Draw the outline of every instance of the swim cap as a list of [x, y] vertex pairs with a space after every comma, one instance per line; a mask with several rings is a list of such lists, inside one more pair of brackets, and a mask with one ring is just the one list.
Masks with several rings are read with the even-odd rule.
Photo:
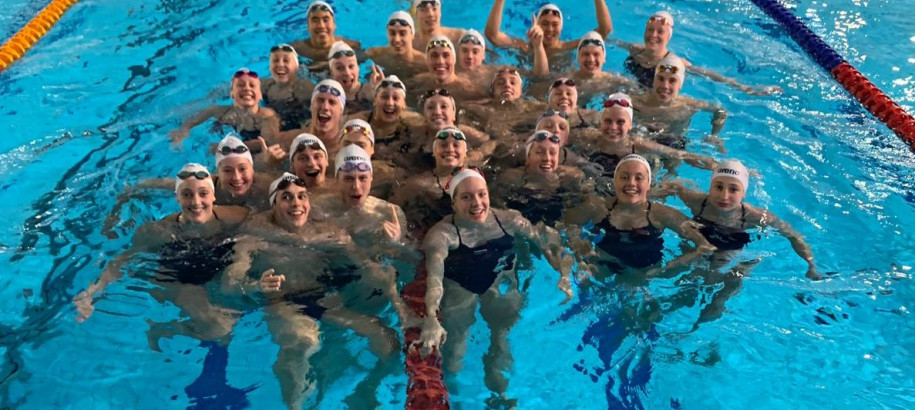
[[442, 47], [444, 43], [444, 47], [449, 48], [453, 51], [455, 49], [453, 44], [450, 39], [446, 36], [442, 35], [436, 35], [431, 38], [427, 44], [426, 49], [427, 54], [432, 47], [438, 46]]
[[477, 178], [486, 183], [485, 179], [482, 174], [479, 170], [468, 168], [466, 168], [451, 177], [446, 184], [445, 188], [450, 196], [453, 198], [455, 190], [460, 184], [460, 183], [469, 178]]
[[474, 29], [468, 29], [461, 37], [459, 40], [459, 44], [464, 44], [469, 42], [474, 43], [469, 39], [476, 39], [483, 48], [485, 52], [486, 48], [486, 44], [485, 39], [481, 33]]
[[346, 122], [343, 127], [340, 136], [340, 140], [342, 140], [346, 132], [346, 129], [350, 127], [359, 127], [367, 131], [365, 135], [371, 142], [373, 146], [375, 142], [373, 129], [369, 123], [361, 119], [351, 119]]
[[595, 31], [589, 31], [582, 36], [579, 41], [577, 48], [579, 50], [585, 46], [593, 45], [602, 48], [606, 54], [605, 42], [603, 37]]
[[738, 160], [731, 159], [720, 162], [713, 174], [712, 178], [713, 182], [717, 178], [722, 178], [724, 177], [736, 179], [742, 186], [745, 192], [748, 187], [748, 182], [749, 176], [748, 171], [744, 165]]
[[280, 177], [276, 179], [270, 184], [269, 189], [269, 202], [271, 206], [275, 205], [275, 199], [278, 192], [278, 186], [284, 181], [296, 182], [297, 180], [300, 185], [304, 185], [304, 180], [303, 180], [295, 175], [288, 172], [284, 172]]
[[295, 49], [290, 45], [286, 43], [281, 43], [271, 48], [270, 52], [272, 53], [278, 51], [290, 52], [291, 53], [296, 57], [294, 61], [298, 64], [298, 58], [299, 56]]
[[504, 75], [510, 75], [518, 77], [519, 80], [523, 86], [524, 79], [518, 70], [514, 69], [509, 66], [504, 66], [495, 73], [491, 81], [490, 86], [490, 94], [494, 94], [494, 87], [497, 80]]
[[[355, 54], [354, 50], [346, 43], [342, 41], [337, 41], [332, 44], [332, 46], [329, 51], [327, 56], [328, 60], [333, 60], [334, 58], [333, 56], [339, 52], [344, 51], [348, 51], [353, 53], [353, 55]], [[341, 57], [336, 57], [339, 58]]]
[[406, 97], [406, 88], [404, 83], [395, 75], [390, 75], [386, 77], [375, 86], [374, 92], [377, 96], [377, 94], [381, 89], [389, 88], [402, 94], [403, 97]]
[[201, 175], [206, 174], [205, 179], [209, 184], [212, 190], [215, 192], [215, 186], [210, 174], [206, 168], [202, 165], [197, 163], [187, 163], [179, 170], [178, 175], [181, 175], [185, 173], [190, 174], [183, 179], [181, 178], [176, 178], [175, 191], [177, 194], [182, 184], [186, 182], [188, 178], [196, 178], [198, 174]]
[[328, 155], [327, 150], [323, 142], [316, 136], [312, 134], [308, 133], [301, 133], [293, 140], [290, 146], [289, 153], [289, 159], [291, 163], [293, 157], [297, 151], [299, 146], [303, 144], [309, 146], [317, 144], [321, 150], [325, 152], [325, 155]]
[[[618, 106], [622, 108], [629, 114], [630, 123], [633, 119], [634, 113], [633, 111], [631, 97], [627, 94], [621, 92], [617, 92], [608, 96], [605, 102], [604, 110], [608, 110], [614, 106]], [[627, 102], [626, 106], [619, 104], [615, 104], [608, 106], [606, 104], [614, 101], [623, 101]]]
[[[247, 159], [253, 166], [253, 159], [250, 151], [241, 139], [237, 138], [234, 134], [228, 134], [217, 145], [215, 156], [215, 163], [217, 168], [218, 168], [223, 159], [234, 157], [241, 157]], [[239, 147], [244, 147], [242, 152], [236, 152]]]
[[560, 77], [551, 84], [548, 90], [547, 97], [548, 99], [551, 94], [553, 90], [558, 88], [559, 86], [564, 85], [571, 86], [575, 90], [576, 96], [578, 92], [577, 89], [577, 84], [575, 84], [574, 80], [570, 78], [566, 77]]
[[537, 130], [526, 140], [525, 145], [525, 159], [529, 154], [530, 150], [532, 146], [535, 141], [542, 141], [553, 138], [557, 139], [558, 141], [550, 141], [558, 145], [561, 145], [561, 140], [559, 136], [547, 130]]
[[395, 24], [395, 20], [401, 20], [405, 21], [415, 35], [415, 24], [413, 19], [410, 14], [404, 11], [396, 11], [390, 15], [388, 19], [387, 26], [391, 26], [391, 25]]
[[616, 175], [618, 171], [623, 164], [627, 162], [638, 162], [646, 168], [648, 176], [649, 184], [651, 180], [651, 167], [647, 160], [643, 157], [639, 155], [635, 154], [629, 154], [619, 161], [614, 171], [614, 175]]
[[550, 3], [543, 6], [539, 9], [536, 15], [537, 19], [539, 19], [544, 13], [548, 11], [552, 11], [556, 13], [561, 20], [562, 18], [562, 13], [558, 6], [554, 4]]
[[341, 169], [349, 167], [358, 168], [362, 164], [367, 164], [368, 171], [372, 171], [372, 166], [369, 155], [359, 146], [352, 144], [340, 149], [335, 158], [335, 177], [338, 175]]
[[682, 60], [675, 56], [667, 56], [659, 62], [655, 69], [655, 76], [662, 71], [667, 71], [672, 70], [675, 72], [671, 72], [675, 75], [680, 79], [681, 83], [685, 80], [686, 69], [684, 64]]
[[542, 121], [549, 117], [558, 116], [563, 119], [567, 122], [569, 122], [568, 115], [560, 111], [554, 110], [551, 108], [549, 108], [539, 116], [535, 126], [535, 130], [539, 130]]
[[674, 25], [674, 20], [672, 16], [669, 12], [665, 11], [658, 11], [648, 18], [649, 23], [654, 20], [662, 20], [664, 25], [668, 25], [672, 28]]
[[309, 15], [317, 9], [323, 11], [328, 11], [332, 16], [336, 16], [335, 15], [334, 11], [330, 4], [320, 0], [316, 0], [309, 4], [306, 15]]
[[[318, 83], [312, 94], [311, 103], [314, 104], [314, 101], [317, 95], [323, 92], [328, 93], [338, 98], [342, 106], [345, 108], [346, 100], [346, 94], [341, 84], [333, 79], [325, 79]], [[337, 90], [335, 94], [333, 90]]]
[[416, 10], [421, 3], [426, 2], [431, 2], [435, 3], [440, 6], [442, 1], [438, 0], [413, 0], [413, 10]]
[[466, 147], [467, 142], [466, 137], [463, 131], [462, 131], [456, 126], [446, 126], [436, 131], [436, 136], [433, 140], [433, 146], [437, 144], [440, 141], [444, 141], [445, 139], [437, 137], [441, 133], [446, 132], [452, 134], [452, 139], [454, 134], [459, 133], [465, 136], [461, 139], [454, 138], [458, 141], [463, 141]]

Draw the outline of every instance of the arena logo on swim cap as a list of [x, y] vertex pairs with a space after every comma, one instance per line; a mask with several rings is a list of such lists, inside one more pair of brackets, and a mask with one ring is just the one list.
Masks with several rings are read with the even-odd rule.
[[719, 168], [716, 173], [730, 174], [735, 176], [739, 176], [740, 172], [739, 171], [727, 168]]

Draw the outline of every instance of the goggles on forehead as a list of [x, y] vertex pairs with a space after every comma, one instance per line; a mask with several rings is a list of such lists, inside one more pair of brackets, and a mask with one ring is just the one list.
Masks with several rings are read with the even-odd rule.
[[317, 87], [316, 90], [319, 93], [328, 93], [336, 97], [340, 97], [341, 96], [341, 92], [337, 88], [330, 86], [326, 84], [322, 84]]
[[445, 40], [435, 40], [433, 41], [432, 41], [427, 44], [426, 51], [428, 51], [435, 47], [451, 48], [451, 43]]
[[306, 182], [302, 179], [296, 176], [285, 176], [278, 184], [275, 190], [271, 194], [271, 195], [275, 193], [280, 190], [286, 190], [290, 185], [294, 184], [302, 188], [306, 188]]
[[329, 12], [332, 14], [334, 14], [332, 9], [326, 5], [325, 4], [321, 4], [317, 3], [319, 4], [312, 4], [308, 9], [306, 14], [310, 14], [316, 11], [324, 11]]
[[459, 44], [472, 44], [476, 45], [483, 46], [483, 44], [477, 36], [471, 35], [465, 35], [459, 39]]
[[592, 38], [590, 39], [586, 39], [582, 41], [578, 48], [579, 50], [584, 47], [590, 45], [594, 45], [600, 47], [604, 47], [604, 42], [601, 40]]
[[419, 3], [416, 8], [419, 9], [424, 8], [430, 6], [434, 7], [438, 5], [439, 2], [436, 0], [424, 0]]
[[188, 178], [193, 177], [199, 180], [203, 180], [210, 177], [209, 173], [205, 171], [198, 171], [194, 172], [190, 171], [180, 171], [177, 175], [178, 178], [183, 180]]
[[680, 67], [679, 67], [675, 65], [659, 65], [658, 68], [658, 72], [668, 72], [675, 75], [680, 71]]
[[672, 22], [668, 19], [666, 17], [660, 16], [651, 16], [647, 21], [647, 25], [649, 25], [654, 22], [659, 22], [663, 25], [667, 25], [672, 26]]
[[608, 99], [603, 102], [603, 106], [604, 108], [608, 108], [612, 107], [616, 105], [626, 108], [630, 108], [632, 103], [628, 100], [624, 99]]
[[344, 136], [348, 135], [348, 134], [356, 132], [361, 131], [361, 134], [366, 137], [369, 137], [371, 134], [369, 130], [361, 126], [357, 125], [349, 125], [344, 128], [343, 133]]
[[233, 79], [237, 79], [246, 76], [248, 76], [256, 79], [259, 78], [257, 73], [256, 72], [245, 69], [241, 69], [237, 71], [233, 74]]
[[566, 112], [555, 110], [551, 108], [552, 109], [548, 109], [540, 116], [540, 120], [541, 119], [553, 116], [558, 116], [568, 121], [569, 117], [569, 116]]
[[282, 45], [278, 45], [271, 47], [270, 52], [272, 53], [278, 51], [280, 51], [292, 53], [296, 53], [296, 52], [292, 46], [285, 44], [280, 44]]
[[351, 57], [355, 56], [355, 52], [352, 50], [340, 50], [331, 55], [331, 59], [337, 59], [343, 57]]
[[554, 134], [546, 131], [538, 131], [534, 136], [532, 142], [541, 142], [547, 140], [553, 143], [558, 144], [561, 142], [560, 138]]
[[435, 89], [427, 90], [424, 95], [424, 97], [428, 98], [437, 95], [441, 96], [450, 97], [452, 96], [450, 92], [446, 89], [440, 88], [439, 89]]
[[388, 21], [388, 26], [397, 25], [403, 26], [406, 27], [412, 27], [410, 23], [407, 20], [403, 19], [392, 19]]
[[405, 90], [405, 87], [403, 83], [399, 81], [385, 80], [384, 80], [379, 83], [379, 89], [391, 87], [396, 88], [403, 90]]
[[543, 10], [540, 14], [540, 16], [542, 16], [548, 14], [552, 14], [558, 17], [561, 17], [561, 12], [556, 9], [548, 8]]
[[449, 137], [453, 137], [456, 141], [466, 141], [466, 137], [464, 133], [458, 130], [443, 130], [438, 132], [434, 137], [439, 140], [444, 140]]
[[348, 161], [341, 165], [338, 170], [344, 172], [350, 172], [354, 171], [363, 172], [367, 172], [371, 171], [371, 165], [366, 162], [352, 162]]
[[223, 155], [236, 154], [242, 154], [249, 151], [248, 147], [244, 145], [240, 145], [236, 147], [231, 147], [226, 145], [219, 148], [219, 152]]
[[571, 79], [566, 78], [564, 79], [559, 79], [553, 82], [551, 88], [556, 88], [560, 86], [565, 85], [571, 87], [577, 87], [577, 85], [575, 81]]
[[324, 151], [321, 146], [318, 142], [314, 140], [307, 139], [299, 142], [295, 150], [295, 153], [301, 152], [305, 150], [306, 148], [310, 148], [314, 150], [319, 150]]

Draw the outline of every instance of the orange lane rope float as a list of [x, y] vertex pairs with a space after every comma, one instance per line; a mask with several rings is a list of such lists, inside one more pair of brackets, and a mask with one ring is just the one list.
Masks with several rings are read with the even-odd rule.
[[40, 40], [73, 4], [79, 0], [54, 0], [42, 10], [28, 23], [5, 43], [0, 48], [0, 72], [6, 69], [14, 62], [24, 56], [25, 52]]

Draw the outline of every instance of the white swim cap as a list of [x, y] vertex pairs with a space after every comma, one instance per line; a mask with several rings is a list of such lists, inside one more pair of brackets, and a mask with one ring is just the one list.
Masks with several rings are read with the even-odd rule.
[[460, 183], [469, 178], [477, 178], [485, 183], [486, 183], [485, 179], [480, 171], [476, 169], [466, 168], [451, 177], [446, 184], [445, 188], [450, 196], [453, 198], [455, 192]]
[[675, 56], [667, 56], [659, 62], [655, 69], [655, 77], [658, 73], [666, 71], [670, 72], [678, 77], [682, 83], [685, 79], [686, 69], [682, 60]]
[[674, 25], [674, 20], [672, 16], [669, 12], [665, 11], [658, 11], [648, 18], [648, 23], [649, 23], [655, 20], [659, 20], [662, 21], [662, 24], [670, 26], [672, 28]]
[[647, 172], [647, 178], [650, 184], [651, 180], [651, 167], [647, 160], [643, 157], [639, 155], [635, 154], [629, 154], [619, 161], [614, 171], [614, 175], [617, 175], [618, 171], [623, 164], [627, 162], [637, 162], [643, 165]]
[[288, 172], [284, 172], [280, 177], [276, 179], [270, 184], [269, 189], [269, 202], [271, 206], [275, 204], [275, 199], [278, 192], [278, 186], [284, 181], [289, 181], [297, 184], [304, 187], [305, 181], [295, 175]]
[[335, 158], [335, 178], [342, 169], [346, 172], [356, 169], [363, 172], [368, 171], [372, 171], [372, 166], [369, 155], [360, 147], [354, 144], [350, 144], [340, 149]]
[[175, 186], [175, 191], [177, 194], [182, 184], [183, 184], [190, 178], [205, 179], [209, 184], [215, 194], [215, 185], [208, 170], [202, 165], [197, 163], [186, 163], [179, 171]]
[[[452, 138], [458, 141], [463, 141], [466, 147], [467, 142], [466, 135], [456, 126], [446, 126], [436, 131], [433, 141], [433, 147], [440, 142], [438, 141], [444, 141], [448, 138], [439, 138], [438, 136], [443, 133], [447, 133], [451, 135]], [[460, 137], [457, 136], [460, 135]]]
[[535, 126], [535, 130], [539, 130], [542, 122], [546, 119], [554, 116], [558, 116], [567, 122], [569, 122], [568, 115], [561, 111], [552, 109], [553, 108], [549, 108], [539, 116]]
[[253, 159], [250, 151], [243, 141], [233, 134], [228, 134], [217, 145], [215, 156], [215, 162], [217, 169], [225, 158], [240, 157], [247, 159], [253, 166]]
[[271, 53], [278, 51], [290, 52], [296, 57], [294, 61], [297, 65], [299, 56], [295, 49], [290, 45], [286, 43], [278, 44], [270, 49]]
[[332, 60], [346, 56], [347, 53], [349, 57], [350, 56], [355, 56], [354, 50], [346, 43], [342, 41], [335, 41], [329, 51], [327, 56], [328, 60]]
[[577, 48], [579, 50], [584, 47], [590, 45], [597, 46], [603, 49], [604, 53], [606, 53], [606, 47], [604, 39], [600, 34], [595, 31], [589, 31], [582, 36], [579, 41]]
[[713, 182], [717, 178], [733, 178], [742, 185], [745, 192], [748, 187], [749, 176], [748, 171], [744, 165], [739, 160], [729, 159], [720, 162], [713, 174], [712, 178]]
[[392, 89], [402, 94], [403, 97], [406, 97], [406, 88], [404, 83], [395, 75], [389, 75], [386, 77], [375, 86], [374, 93], [377, 95], [378, 92], [383, 89], [388, 88]]
[[446, 36], [442, 35], [436, 35], [431, 38], [427, 44], [426, 48], [426, 52], [437, 46], [440, 47], [445, 47], [455, 51], [455, 48], [450, 39]]
[[630, 122], [633, 120], [634, 112], [633, 110], [631, 97], [627, 94], [621, 92], [617, 92], [608, 96], [604, 103], [604, 110], [608, 110], [614, 106], [619, 106], [627, 112], [629, 116]]
[[543, 6], [539, 9], [536, 15], [537, 19], [539, 19], [545, 13], [549, 11], [556, 13], [561, 20], [562, 18], [562, 13], [558, 6], [554, 4], [550, 3]]
[[469, 29], [459, 38], [459, 45], [469, 43], [479, 45], [483, 47], [484, 51], [486, 50], [486, 42], [484, 37], [481, 33], [474, 29]]
[[341, 106], [345, 108], [346, 100], [346, 94], [341, 84], [333, 79], [325, 79], [318, 83], [313, 92], [311, 98], [311, 103], [314, 104], [314, 101], [318, 94], [323, 93], [328, 93], [338, 98], [341, 104]]
[[315, 11], [328, 11], [332, 16], [336, 16], [335, 15], [334, 11], [331, 5], [323, 1], [316, 0], [308, 5], [306, 16], [310, 14]]
[[289, 157], [290, 163], [294, 156], [298, 151], [298, 149], [301, 145], [310, 146], [317, 144], [321, 150], [325, 152], [325, 155], [328, 155], [327, 150], [323, 142], [316, 136], [312, 134], [308, 133], [302, 133], [295, 137], [290, 146], [289, 151]]
[[388, 19], [387, 26], [390, 26], [396, 24], [401, 24], [405, 22], [410, 29], [415, 35], [415, 24], [413, 19], [410, 14], [404, 11], [396, 11], [390, 15]]
[[373, 130], [370, 124], [364, 120], [360, 119], [351, 119], [346, 122], [343, 126], [340, 137], [341, 141], [347, 132], [347, 129], [351, 127], [358, 127], [364, 130], [364, 134], [371, 142], [373, 146], [375, 142], [374, 134]]

